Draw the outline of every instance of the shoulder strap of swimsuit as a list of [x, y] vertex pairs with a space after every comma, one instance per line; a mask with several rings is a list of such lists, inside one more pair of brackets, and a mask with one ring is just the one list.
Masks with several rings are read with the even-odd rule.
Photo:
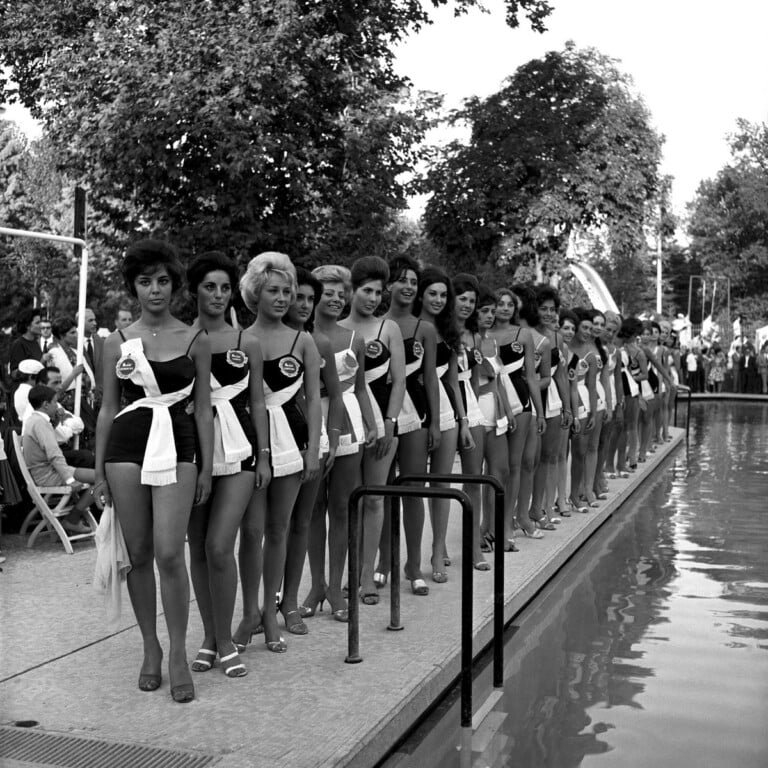
[[201, 334], [205, 332], [206, 333], [205, 329], [200, 329], [194, 336], [190, 342], [188, 347], [185, 353], [185, 355], [189, 356], [189, 351], [190, 353], [191, 348], [198, 337]]
[[302, 332], [301, 330], [297, 331], [297, 332], [292, 345], [288, 353], [290, 355], [292, 355], [297, 342], [299, 337]]
[[380, 326], [377, 336], [377, 340], [381, 340], [380, 339], [386, 319], [383, 319]]
[[118, 332], [123, 342], [127, 341], [126, 340], [126, 339], [122, 331], [123, 330], [118, 329]]
[[355, 335], [355, 331], [353, 328], [352, 333], [350, 339], [348, 348], [351, 349], [352, 349], [354, 339]]
[[238, 334], [237, 347], [239, 350], [241, 343], [242, 333], [243, 333], [242, 329], [241, 329]]
[[418, 318], [416, 326], [414, 330], [414, 335], [413, 333], [414, 338], [417, 336], [419, 327], [421, 322], [421, 318]]
[[517, 341], [521, 332], [521, 327], [517, 327], [517, 332], [515, 337], [515, 341]]

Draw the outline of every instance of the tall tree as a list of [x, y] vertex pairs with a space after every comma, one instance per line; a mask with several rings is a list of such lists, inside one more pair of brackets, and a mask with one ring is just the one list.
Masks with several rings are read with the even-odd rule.
[[441, 160], [428, 175], [425, 188], [432, 195], [425, 209], [427, 233], [445, 250], [453, 264], [516, 264], [534, 257], [557, 267], [573, 228], [608, 227], [612, 249], [618, 254], [640, 248], [643, 223], [658, 185], [658, 168], [662, 140], [651, 127], [648, 110], [634, 91], [631, 80], [617, 69], [616, 62], [593, 49], [578, 49], [570, 42], [562, 52], [551, 52], [520, 67], [499, 92], [485, 99], [471, 98], [451, 119], [468, 124], [472, 132], [468, 143], [452, 142], [444, 151]]
[[[242, 256], [264, 248], [279, 248], [311, 259], [348, 258], [369, 250], [397, 212], [405, 207], [408, 188], [402, 180], [422, 156], [420, 144], [438, 102], [433, 95], [410, 95], [407, 81], [393, 69], [393, 44], [430, 19], [420, 0], [300, 0], [192, 2], [168, 0], [162, 3], [134, 0], [6, 0], [0, 3], [1, 54], [19, 90], [0, 80], [0, 96], [19, 97], [44, 123], [68, 173], [91, 190], [91, 201], [124, 231], [162, 229], [187, 249], [225, 245]], [[540, 30], [550, 9], [548, 0], [507, 0], [508, 23], [516, 26], [522, 13]], [[476, 4], [478, 0], [431, 0], [434, 6], [451, 3], [459, 13]]]
[[743, 314], [753, 320], [768, 320], [768, 125], [738, 120], [736, 132], [729, 138], [733, 161], [720, 170], [714, 179], [705, 180], [700, 184], [695, 198], [689, 205], [690, 252], [699, 261], [705, 274], [710, 277], [730, 279], [734, 313]]

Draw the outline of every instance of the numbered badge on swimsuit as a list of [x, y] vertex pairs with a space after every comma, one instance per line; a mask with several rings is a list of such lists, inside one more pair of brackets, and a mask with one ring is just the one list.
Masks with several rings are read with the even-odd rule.
[[136, 369], [136, 361], [129, 355], [125, 355], [119, 359], [116, 365], [116, 376], [121, 379], [125, 380], [129, 379]]
[[422, 358], [424, 354], [424, 349], [421, 343], [417, 340], [415, 340], [413, 346], [413, 352], [414, 356], [418, 359]]
[[383, 345], [381, 341], [376, 339], [366, 343], [365, 351], [366, 357], [374, 359], [382, 354], [383, 350]]
[[296, 359], [291, 356], [287, 356], [280, 359], [278, 366], [283, 375], [288, 378], [296, 378], [299, 374], [300, 370], [299, 363]]
[[320, 362], [320, 366], [319, 366], [321, 370], [325, 368], [326, 366], [326, 361], [324, 357], [321, 357]]
[[478, 348], [474, 348], [473, 351], [473, 355], [475, 362], [477, 365], [481, 365], [483, 362], [483, 356], [481, 352]]
[[226, 355], [226, 360], [228, 364], [235, 368], [241, 368], [245, 367], [248, 361], [246, 353], [239, 349], [236, 348], [227, 350]]
[[596, 358], [596, 363], [598, 370], [602, 370], [603, 366], [603, 364], [602, 360], [598, 355]]
[[580, 359], [577, 364], [577, 369], [579, 374], [586, 374], [589, 368], [589, 363], [584, 359]]
[[576, 372], [575, 368], [569, 366], [568, 371], [568, 377], [569, 381], [574, 381], [576, 378]]
[[542, 358], [541, 354], [537, 351], [535, 351], [534, 353], [534, 357], [535, 365], [538, 367], [540, 365]]
[[511, 344], [511, 349], [515, 354], [519, 354], [523, 353], [524, 349], [523, 344], [518, 341], [516, 341]]

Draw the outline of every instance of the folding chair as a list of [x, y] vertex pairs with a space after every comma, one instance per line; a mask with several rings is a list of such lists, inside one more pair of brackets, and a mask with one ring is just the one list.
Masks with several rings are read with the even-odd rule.
[[25, 535], [28, 528], [38, 517], [40, 518], [28, 539], [27, 546], [31, 548], [40, 533], [56, 533], [68, 554], [74, 553], [71, 542], [95, 537], [97, 523], [89, 509], [84, 516], [91, 530], [87, 533], [69, 535], [58, 519], [68, 515], [77, 499], [71, 487], [67, 485], [55, 486], [36, 486], [24, 459], [20, 435], [13, 431], [12, 440], [19, 468], [34, 506], [25, 519], [20, 530], [20, 535]]

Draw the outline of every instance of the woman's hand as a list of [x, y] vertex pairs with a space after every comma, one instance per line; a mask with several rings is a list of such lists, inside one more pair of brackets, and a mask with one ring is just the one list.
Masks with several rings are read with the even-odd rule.
[[545, 416], [541, 415], [537, 415], [536, 419], [537, 425], [537, 433], [542, 436], [546, 431], [546, 420]]
[[111, 493], [105, 478], [97, 479], [91, 489], [94, 500], [98, 508], [102, 510], [106, 506], [112, 503]]
[[263, 489], [267, 487], [271, 480], [271, 469], [268, 454], [260, 453], [256, 464], [255, 481], [255, 489]]
[[305, 451], [304, 454], [304, 469], [301, 475], [301, 482], [303, 483], [312, 481], [316, 479], [320, 471], [319, 462], [319, 458], [315, 452]]
[[326, 459], [323, 475], [324, 477], [329, 474], [334, 464], [337, 453], [337, 446], [330, 446]]
[[385, 418], [385, 434], [383, 437], [379, 438], [376, 444], [376, 459], [382, 459], [389, 453], [394, 437], [394, 432], [395, 424], [390, 420]]
[[516, 418], [512, 413], [507, 414], [508, 424], [508, 433], [514, 433], [517, 428]]
[[578, 435], [582, 432], [582, 427], [580, 419], [574, 417], [572, 423], [571, 428], [573, 435]]
[[198, 475], [194, 503], [197, 505], [204, 504], [208, 499], [210, 495], [212, 487], [212, 480], [211, 473], [207, 471], [200, 471]]
[[591, 431], [594, 427], [595, 423], [595, 418], [592, 412], [588, 412], [587, 419], [584, 431], [587, 432]]
[[459, 439], [461, 449], [470, 451], [475, 449], [475, 443], [466, 419], [460, 420]]
[[560, 427], [563, 429], [569, 429], [574, 421], [572, 412], [563, 410], [561, 412]]
[[439, 426], [439, 424], [431, 423], [428, 432], [428, 451], [434, 451], [439, 447], [441, 440], [441, 432]]

